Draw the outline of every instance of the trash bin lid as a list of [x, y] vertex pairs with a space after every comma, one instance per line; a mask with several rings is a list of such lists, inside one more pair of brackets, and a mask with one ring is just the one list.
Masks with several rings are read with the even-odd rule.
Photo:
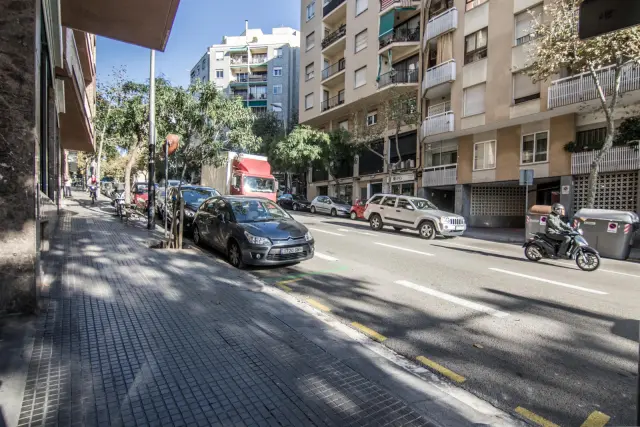
[[621, 211], [617, 210], [595, 209], [580, 209], [573, 217], [610, 221], [615, 221], [629, 223], [631, 224], [638, 221], [638, 215], [632, 212]]
[[551, 206], [547, 205], [533, 205], [529, 210], [529, 214], [534, 214], [547, 215], [551, 213]]

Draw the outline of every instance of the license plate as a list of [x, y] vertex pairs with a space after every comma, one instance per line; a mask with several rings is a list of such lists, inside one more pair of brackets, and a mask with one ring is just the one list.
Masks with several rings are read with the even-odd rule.
[[280, 249], [280, 254], [288, 254], [299, 253], [303, 252], [303, 247], [293, 247], [289, 248], [284, 248]]
[[454, 227], [456, 228], [455, 229], [456, 231], [465, 230], [465, 226], [463, 225], [458, 225]]

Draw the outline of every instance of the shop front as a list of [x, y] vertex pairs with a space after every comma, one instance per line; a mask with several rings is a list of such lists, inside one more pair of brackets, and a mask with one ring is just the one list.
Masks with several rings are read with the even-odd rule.
[[410, 172], [406, 173], [398, 174], [391, 176], [391, 190], [392, 194], [411, 196], [415, 196], [415, 172]]

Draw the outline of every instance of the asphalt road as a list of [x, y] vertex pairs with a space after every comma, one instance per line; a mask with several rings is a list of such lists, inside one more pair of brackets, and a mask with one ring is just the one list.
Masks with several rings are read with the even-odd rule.
[[250, 269], [254, 275], [308, 301], [320, 310], [327, 311], [373, 337], [399, 353], [426, 365], [434, 371], [501, 408], [547, 426], [559, 425], [568, 426], [636, 425], [640, 302], [640, 264], [604, 259], [600, 270], [590, 273], [580, 271], [574, 263], [567, 261], [528, 262], [519, 246], [463, 238], [425, 241], [412, 232], [372, 231], [366, 222], [300, 213], [293, 215], [311, 230], [316, 240], [316, 256], [312, 260], [289, 267]]

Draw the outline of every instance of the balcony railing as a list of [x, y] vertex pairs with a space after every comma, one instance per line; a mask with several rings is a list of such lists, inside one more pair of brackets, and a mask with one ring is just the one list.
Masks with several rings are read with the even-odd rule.
[[429, 40], [447, 32], [457, 29], [458, 23], [458, 10], [455, 8], [451, 8], [428, 20], [425, 36], [425, 40]]
[[483, 4], [487, 2], [489, 0], [467, 0], [466, 3], [465, 10], [468, 11]]
[[268, 78], [269, 77], [265, 74], [253, 74], [255, 75], [250, 75], [248, 79], [249, 82], [266, 82]]
[[422, 185], [425, 187], [432, 187], [450, 185], [455, 185], [457, 182], [457, 164], [451, 164], [447, 165], [443, 165], [434, 167], [424, 168], [423, 174]]
[[[632, 147], [612, 147], [608, 153], [603, 158], [599, 168], [599, 172], [610, 172], [636, 170], [640, 170], [640, 151]], [[588, 174], [592, 163], [597, 155], [599, 154], [599, 150], [585, 152], [573, 153], [571, 157], [571, 170], [573, 175]]]
[[248, 62], [248, 57], [246, 56], [233, 56], [231, 57], [230, 58], [230, 63], [233, 65], [238, 65], [247, 64]]
[[339, 93], [337, 96], [330, 98], [326, 100], [321, 103], [321, 111], [323, 112], [340, 105], [344, 104], [345, 100], [345, 96], [344, 93]]
[[380, 75], [378, 82], [378, 88], [380, 89], [389, 85], [394, 84], [403, 84], [418, 83], [419, 69], [415, 68], [416, 69], [405, 69], [393, 70], [384, 74]]
[[405, 8], [415, 7], [414, 1], [412, 0], [380, 0], [380, 11], [383, 11], [392, 6], [396, 7]]
[[246, 101], [261, 100], [266, 100], [267, 98], [267, 94], [265, 93], [252, 93], [248, 94], [245, 92], [234, 92], [233, 91], [232, 96], [239, 97]]
[[250, 61], [251, 64], [261, 64], [266, 63], [268, 59], [267, 56], [268, 55], [261, 55], [259, 56], [253, 56]]
[[[553, 81], [548, 90], [548, 108], [550, 109], [596, 99], [598, 98], [597, 90], [592, 77], [588, 72], [577, 75]], [[623, 68], [622, 72], [620, 88], [621, 93], [632, 91], [640, 89], [640, 67], [636, 64], [628, 64]], [[615, 72], [614, 66], [608, 66], [595, 71], [607, 97], [613, 93]]]
[[346, 35], [346, 24], [342, 24], [339, 28], [339, 29], [329, 34], [325, 37], [323, 39], [321, 43], [322, 49], [326, 48], [327, 47], [340, 39]]
[[395, 29], [391, 32], [385, 35], [380, 38], [379, 43], [379, 48], [382, 48], [396, 42], [419, 42], [420, 35], [420, 31], [419, 27], [415, 28], [400, 27]]
[[423, 91], [441, 84], [454, 81], [456, 77], [456, 63], [453, 59], [448, 61], [427, 69], [423, 83]]
[[446, 101], [441, 103], [433, 105], [429, 107], [428, 108], [427, 116], [433, 116], [447, 112], [451, 111], [451, 105], [450, 101]]
[[423, 137], [442, 133], [451, 132], [454, 130], [454, 113], [450, 111], [432, 116], [429, 116], [423, 121], [422, 130]]
[[340, 5], [346, 1], [344, 0], [329, 0], [331, 1], [325, 3], [323, 7], [323, 16], [326, 16], [334, 10]]
[[342, 58], [335, 63], [329, 66], [322, 70], [322, 80], [324, 80], [332, 76], [345, 69], [345, 60], [346, 59]]

